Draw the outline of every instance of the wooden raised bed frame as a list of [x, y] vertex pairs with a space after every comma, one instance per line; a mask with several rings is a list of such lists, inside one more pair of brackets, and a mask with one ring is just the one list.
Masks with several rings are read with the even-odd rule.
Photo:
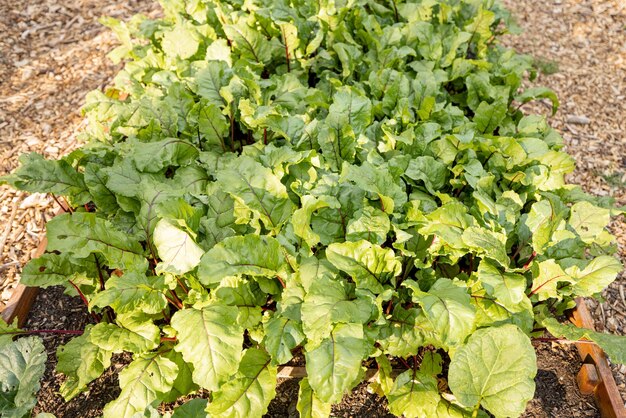
[[[583, 364], [577, 376], [577, 381], [580, 391], [584, 394], [593, 394], [600, 411], [602, 418], [626, 418], [626, 409], [619, 393], [605, 354], [601, 348], [595, 344], [585, 343], [575, 344]], [[18, 326], [22, 327], [26, 320], [29, 312], [38, 292], [39, 288], [26, 286], [19, 284], [14, 291], [12, 296], [7, 305], [0, 313], [0, 315], [5, 322], [10, 323], [17, 319]], [[583, 299], [578, 297], [576, 307], [573, 311], [570, 320], [580, 328], [594, 329], [593, 321]], [[301, 378], [306, 376], [306, 371], [304, 367], [281, 366], [278, 372], [278, 376], [284, 378]], [[38, 247], [36, 253], [37, 258], [45, 252], [48, 240], [44, 237]], [[366, 374], [367, 380], [372, 380], [377, 374], [377, 369], [369, 369]]]

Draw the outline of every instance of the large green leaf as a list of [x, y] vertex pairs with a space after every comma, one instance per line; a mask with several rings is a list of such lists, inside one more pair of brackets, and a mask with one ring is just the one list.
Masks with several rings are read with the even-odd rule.
[[507, 239], [505, 234], [492, 231], [484, 228], [474, 227], [470, 227], [463, 231], [462, 237], [463, 243], [478, 254], [479, 254], [497, 261], [502, 267], [509, 267], [509, 258], [506, 251], [506, 243]]
[[382, 290], [382, 285], [397, 276], [401, 273], [401, 265], [395, 256], [393, 250], [383, 248], [380, 246], [364, 240], [354, 242], [334, 243], [328, 246], [326, 251], [326, 255], [329, 261], [339, 269], [350, 275], [354, 280], [358, 287], [369, 290], [375, 293], [380, 293]]
[[427, 215], [428, 223], [419, 229], [420, 233], [426, 236], [431, 235], [435, 235], [450, 246], [456, 248], [461, 247], [463, 242], [462, 237], [465, 230], [474, 224], [474, 220], [467, 212], [467, 208], [463, 204], [456, 202], [452, 202], [446, 204]]
[[189, 165], [198, 155], [198, 150], [192, 143], [175, 138], [169, 138], [159, 141], [146, 143], [140, 142], [134, 144], [134, 151], [129, 156], [139, 171], [143, 172], [156, 173], [170, 166], [180, 166]]
[[167, 301], [163, 293], [165, 286], [163, 277], [148, 277], [142, 274], [136, 273], [128, 273], [120, 277], [114, 276], [107, 280], [105, 290], [94, 295], [90, 302], [91, 307], [96, 306], [103, 307], [110, 306], [118, 313], [131, 312], [137, 310], [150, 314], [159, 313], [166, 307]]
[[128, 271], [144, 272], [147, 268], [147, 261], [144, 256], [144, 252], [139, 242], [130, 239], [128, 235], [116, 229], [110, 222], [98, 217], [95, 213], [76, 212], [72, 214], [68, 213], [57, 216], [47, 223], [48, 252], [58, 251], [70, 254], [77, 258], [85, 258], [94, 253], [102, 254], [110, 268], [117, 268]]
[[194, 242], [193, 238], [186, 232], [174, 226], [168, 221], [162, 219], [156, 224], [153, 237], [154, 243], [161, 261], [157, 267], [157, 272], [168, 272], [178, 274], [183, 274], [195, 268], [200, 262], [201, 258], [204, 254], [204, 250]]
[[552, 234], [556, 228], [559, 218], [549, 199], [545, 199], [533, 204], [529, 213], [524, 221], [524, 225], [528, 229], [532, 243], [533, 248], [538, 254], [542, 254], [545, 248], [552, 238]]
[[303, 329], [309, 341], [318, 341], [329, 336], [335, 324], [356, 322], [365, 324], [372, 315], [374, 307], [371, 302], [365, 298], [354, 297], [352, 286], [344, 281], [324, 276], [318, 276], [311, 284], [304, 298], [301, 308], [302, 313]]
[[172, 30], [165, 33], [161, 44], [164, 52], [171, 57], [178, 57], [182, 59], [186, 59], [189, 58], [195, 54], [199, 46], [199, 34], [194, 31], [189, 25], [176, 25]]
[[411, 179], [417, 181], [422, 181], [429, 192], [433, 194], [442, 188], [446, 183], [448, 175], [448, 170], [445, 165], [429, 156], [421, 156], [415, 158], [410, 161], [405, 173], [406, 176]]
[[160, 340], [160, 330], [156, 325], [146, 322], [142, 324], [137, 324], [131, 329], [103, 322], [95, 325], [91, 330], [90, 335], [90, 341], [105, 351], [110, 351], [116, 353], [120, 353], [124, 351], [136, 353], [144, 353], [158, 347]]
[[558, 338], [563, 337], [573, 341], [581, 340], [594, 341], [604, 350], [613, 362], [622, 364], [626, 364], [626, 337], [623, 336], [597, 332], [591, 330], [579, 328], [571, 324], [563, 324], [553, 318], [545, 318], [540, 323], [554, 336]]
[[21, 418], [27, 415], [35, 405], [37, 401], [36, 395], [40, 386], [39, 382], [44, 373], [47, 359], [44, 346], [38, 337], [25, 337], [12, 342], [0, 343], [0, 413], [3, 417], [12, 418]]
[[205, 412], [207, 405], [208, 400], [200, 398], [195, 398], [181, 405], [175, 409], [172, 418], [193, 418], [208, 417], [208, 413]]
[[519, 274], [502, 272], [500, 269], [492, 264], [487, 260], [482, 260], [478, 268], [477, 275], [488, 295], [495, 297], [498, 302], [507, 309], [513, 312], [518, 312], [520, 307], [527, 298], [525, 292], [527, 284], [525, 277]]
[[271, 355], [273, 364], [284, 364], [290, 361], [293, 357], [292, 350], [296, 348], [303, 341], [305, 337], [304, 333], [302, 329], [302, 324], [283, 316], [272, 316], [264, 325], [264, 345], [269, 354]]
[[344, 126], [351, 126], [357, 135], [363, 132], [372, 120], [372, 109], [370, 100], [357, 90], [351, 87], [343, 86], [333, 95], [333, 101], [329, 109], [329, 114], [327, 121], [330, 126], [335, 129], [339, 129]]
[[233, 44], [234, 50], [240, 54], [240, 56], [258, 64], [263, 64], [270, 61], [272, 56], [272, 44], [265, 39], [263, 35], [248, 25], [244, 19], [241, 20], [235, 24], [225, 25], [223, 27], [224, 31]]
[[262, 276], [272, 278], [278, 276], [285, 276], [289, 269], [280, 242], [271, 236], [250, 235], [231, 237], [225, 239], [210, 250], [202, 258], [198, 270], [198, 276], [201, 282], [208, 286], [219, 282], [227, 276], [240, 275]]
[[334, 403], [340, 401], [344, 394], [356, 384], [361, 370], [361, 362], [367, 356], [369, 349], [361, 324], [337, 324], [331, 332], [330, 336], [317, 343], [307, 343], [305, 357], [309, 383], [315, 394], [322, 402]]
[[69, 280], [80, 281], [76, 278], [84, 278], [88, 280], [93, 280], [97, 275], [97, 268], [95, 264], [95, 260], [80, 260], [80, 264], [75, 260], [65, 254], [47, 253], [39, 257], [30, 261], [24, 268], [19, 282], [27, 286], [40, 287], [45, 288], [50, 286], [63, 285], [67, 285]]
[[624, 267], [621, 261], [611, 256], [598, 256], [592, 260], [582, 268], [576, 265], [566, 269], [566, 271], [573, 281], [572, 288], [576, 295], [581, 296], [590, 296], [600, 292], [615, 280], [617, 274], [621, 272]]
[[421, 322], [420, 311], [414, 308], [405, 309], [401, 306], [395, 306], [392, 316], [387, 319], [388, 323], [382, 328], [379, 339], [379, 343], [386, 353], [390, 355], [406, 358], [416, 354], [421, 346], [425, 345], [424, 336], [422, 332], [424, 328]]
[[328, 196], [324, 196], [316, 197], [308, 195], [303, 196], [301, 201], [302, 207], [294, 211], [291, 222], [292, 222], [295, 234], [303, 239], [311, 247], [312, 247], [319, 243], [320, 239], [319, 235], [313, 231], [310, 225], [311, 221], [311, 217], [314, 212], [322, 208], [329, 207], [337, 208], [341, 206], [335, 198]]
[[133, 417], [136, 413], [145, 411], [148, 406], [153, 406], [161, 400], [163, 395], [171, 389], [179, 369], [175, 363], [163, 356], [160, 352], [141, 355], [134, 359], [119, 375], [120, 386], [122, 390], [118, 398], [106, 405], [103, 411], [103, 418], [125, 417]]
[[68, 401], [73, 398], [85, 389], [88, 383], [99, 377], [110, 364], [112, 352], [102, 349], [91, 342], [90, 332], [92, 327], [88, 325], [82, 335], [74, 338], [64, 345], [57, 348], [57, 371], [66, 375], [66, 381], [61, 385], [60, 392], [64, 399]]
[[393, 386], [387, 396], [389, 403], [389, 411], [398, 416], [403, 416], [407, 418], [415, 418], [437, 416], [436, 412], [440, 397], [437, 385], [437, 381], [434, 377], [418, 371], [412, 370], [407, 370], [398, 376], [395, 380]]
[[536, 267], [533, 267], [534, 278], [532, 284], [531, 290], [529, 295], [537, 295], [539, 300], [545, 300], [549, 298], [558, 298], [558, 294], [557, 287], [558, 283], [563, 283], [572, 282], [573, 280], [570, 276], [563, 271], [562, 267], [553, 260], [549, 259], [538, 263]]
[[237, 323], [238, 308], [231, 306], [225, 306], [214, 303], [201, 309], [189, 308], [178, 311], [172, 316], [171, 325], [177, 332], [178, 342], [174, 349], [181, 353], [186, 361], [194, 366], [193, 375], [193, 381], [205, 389], [216, 390], [236, 371], [241, 359], [241, 352], [243, 341], [243, 330]]
[[11, 343], [15, 336], [21, 334], [22, 332], [17, 325], [17, 321], [14, 320], [12, 324], [9, 324], [4, 321], [4, 318], [0, 318], [0, 346]]
[[267, 294], [261, 290], [259, 286], [255, 281], [249, 280], [245, 280], [239, 277], [227, 277], [221, 282], [219, 287], [215, 289], [214, 294], [219, 301], [227, 305], [236, 306], [239, 310], [237, 322], [244, 328], [252, 328], [261, 322], [261, 306], [267, 303]]
[[299, 388], [297, 408], [301, 418], [326, 418], [330, 416], [332, 403], [330, 403], [321, 401], [312, 389], [307, 378], [306, 377], [300, 380]]
[[411, 280], [404, 281], [404, 285], [413, 291], [412, 299], [422, 306], [425, 319], [423, 332], [429, 342], [449, 349], [457, 347], [464, 342], [466, 338], [475, 329], [475, 310], [470, 301], [470, 296], [467, 289], [458, 283], [444, 278], [437, 280], [431, 288], [426, 292], [421, 291], [418, 284]]
[[569, 223], [572, 228], [576, 231], [584, 242], [588, 243], [592, 243], [595, 239], [604, 229], [608, 224], [610, 220], [610, 210], [598, 207], [586, 201], [582, 201], [574, 204], [571, 208]]
[[269, 168], [264, 167], [259, 163], [248, 157], [239, 157], [237, 162], [228, 168], [217, 173], [218, 183], [221, 189], [232, 195], [235, 200], [247, 206], [263, 223], [266, 228], [273, 230], [280, 228], [290, 217], [294, 209], [285, 187]]
[[276, 396], [276, 380], [277, 368], [270, 364], [270, 356], [262, 350], [251, 348], [246, 351], [241, 360], [237, 374], [230, 380], [224, 384], [216, 391], [212, 392], [212, 399], [206, 410], [212, 417], [221, 418], [243, 418], [261, 416], [266, 413], [268, 404]]
[[6, 176], [0, 177], [0, 183], [7, 183], [16, 188], [31, 192], [52, 193], [61, 196], [67, 196], [71, 197], [73, 203], [79, 205], [85, 204], [91, 200], [91, 196], [85, 184], [84, 178], [82, 174], [78, 172], [64, 160], [53, 161], [44, 159], [41, 155], [34, 153], [25, 154], [20, 157], [20, 167], [12, 174]]
[[390, 214], [399, 209], [407, 201], [407, 197], [404, 191], [387, 170], [381, 169], [365, 161], [361, 166], [356, 166], [344, 163], [342, 167], [342, 179], [353, 182], [363, 190], [372, 194], [381, 202], [380, 206], [382, 211]]
[[535, 353], [528, 336], [514, 325], [505, 325], [497, 327], [491, 327], [478, 330], [470, 336], [466, 344], [459, 348], [449, 364], [448, 384], [459, 402], [466, 407], [476, 407], [480, 405], [498, 418], [518, 416], [525, 410], [527, 402], [534, 397], [535, 385], [534, 380], [537, 370]]

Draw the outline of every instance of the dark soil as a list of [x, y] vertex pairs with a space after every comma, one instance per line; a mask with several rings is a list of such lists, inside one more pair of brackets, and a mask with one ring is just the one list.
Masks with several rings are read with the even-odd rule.
[[[573, 345], [557, 346], [552, 347], [550, 343], [541, 343], [536, 347], [539, 370], [536, 379], [537, 388], [535, 397], [528, 405], [524, 418], [541, 418], [600, 417], [592, 396], [582, 396], [578, 390], [575, 377], [581, 365]], [[119, 393], [117, 374], [130, 360], [129, 355], [118, 355], [113, 358], [112, 365], [101, 377], [90, 384], [88, 393], [84, 393], [66, 403], [60, 396], [58, 390], [64, 379], [63, 375], [55, 373], [57, 347], [69, 341], [71, 336], [46, 334], [43, 337], [48, 355], [48, 361], [34, 413], [46, 412], [55, 414], [59, 418], [89, 418], [99, 416], [105, 404], [117, 397]], [[80, 330], [92, 320], [80, 299], [66, 296], [59, 287], [41, 290], [35, 301], [25, 328], [30, 329], [57, 329]], [[333, 407], [332, 415], [336, 417], [349, 418], [384, 418], [393, 417], [387, 410], [387, 401], [367, 392], [367, 384], [361, 384], [345, 397], [341, 403]], [[298, 379], [279, 379], [276, 398], [270, 403], [266, 418], [298, 418], [296, 407], [299, 384]]]
[[548, 343], [540, 343], [535, 346], [538, 364], [538, 372], [535, 379], [536, 385], [535, 398], [529, 402], [526, 411], [521, 417], [526, 418], [550, 418], [601, 417], [591, 395], [585, 396], [581, 394], [577, 387], [576, 376], [581, 366], [580, 359], [573, 344], [559, 345]]

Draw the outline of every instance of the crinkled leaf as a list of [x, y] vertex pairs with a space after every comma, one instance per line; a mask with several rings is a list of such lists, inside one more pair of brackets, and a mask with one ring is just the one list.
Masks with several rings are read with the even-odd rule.
[[428, 156], [421, 156], [415, 158], [410, 161], [405, 173], [407, 177], [415, 181], [422, 181], [429, 192], [433, 194], [442, 189], [446, 183], [448, 175], [448, 170], [446, 166], [432, 157]]
[[75, 279], [76, 276], [87, 277], [96, 277], [97, 273], [95, 266], [90, 263], [84, 263], [78, 264], [65, 254], [47, 253], [40, 257], [32, 260], [25, 266], [21, 274], [20, 283], [29, 286], [33, 286], [45, 288], [50, 286], [63, 285], [67, 285], [69, 280]]
[[361, 210], [355, 213], [354, 218], [349, 221], [346, 230], [346, 240], [351, 241], [366, 240], [378, 245], [382, 245], [386, 240], [391, 227], [391, 222], [388, 215], [382, 211], [367, 205]]
[[295, 321], [282, 316], [272, 316], [264, 325], [264, 346], [272, 358], [272, 364], [284, 364], [290, 361], [293, 357], [292, 350], [298, 346], [305, 338], [301, 323]]
[[574, 204], [571, 208], [570, 217], [568, 223], [578, 234], [585, 243], [592, 243], [604, 230], [610, 220], [610, 210], [598, 207], [586, 201], [582, 201]]
[[303, 329], [309, 341], [318, 341], [329, 336], [335, 323], [349, 323], [353, 322], [366, 323], [371, 317], [373, 310], [373, 305], [367, 299], [354, 297], [351, 285], [343, 280], [338, 280], [322, 275], [316, 276], [304, 298], [301, 309], [302, 313]]
[[372, 120], [372, 108], [370, 100], [356, 89], [351, 87], [344, 86], [338, 89], [333, 98], [333, 102], [330, 106], [327, 121], [329, 125], [335, 129], [339, 129], [344, 126], [351, 126], [356, 135], [362, 133]]
[[260, 219], [268, 229], [275, 230], [284, 224], [292, 214], [294, 208], [285, 187], [270, 169], [249, 158], [240, 157], [236, 164], [227, 169], [219, 171], [217, 175], [219, 185], [221, 189], [232, 195], [234, 199], [249, 207]]
[[525, 294], [526, 286], [526, 278], [520, 274], [503, 272], [487, 260], [482, 260], [478, 268], [477, 275], [488, 295], [495, 297], [498, 302], [507, 309], [513, 312], [519, 311], [520, 305], [527, 298]]
[[395, 380], [393, 386], [387, 396], [389, 403], [389, 411], [395, 415], [410, 418], [436, 416], [436, 411], [440, 398], [437, 385], [437, 381], [434, 377], [419, 371], [407, 370], [398, 376]]
[[393, 311], [393, 315], [387, 319], [388, 322], [381, 331], [381, 337], [379, 342], [385, 353], [394, 356], [405, 358], [414, 355], [418, 352], [419, 348], [425, 344], [422, 332], [423, 328], [418, 320], [419, 314], [419, 310], [415, 309], [405, 309], [401, 306], [396, 306]]
[[311, 248], [320, 242], [320, 236], [312, 230], [310, 223], [311, 223], [311, 215], [316, 211], [322, 208], [329, 207], [336, 208], [340, 206], [338, 201], [334, 198], [329, 196], [324, 196], [316, 197], [308, 195], [302, 197], [301, 203], [302, 207], [294, 211], [291, 222], [292, 222], [295, 234], [304, 240]]
[[103, 322], [95, 325], [91, 330], [90, 335], [91, 342], [106, 351], [110, 351], [116, 353], [120, 353], [124, 351], [136, 353], [144, 353], [158, 347], [160, 340], [160, 330], [156, 325], [146, 322], [140, 327], [144, 329], [129, 329], [112, 324], [108, 324]]
[[168, 138], [163, 140], [148, 143], [138, 142], [134, 144], [134, 150], [129, 156], [139, 171], [143, 172], [156, 173], [170, 166], [182, 166], [190, 164], [198, 155], [198, 149], [190, 142], [174, 138]]
[[550, 259], [538, 263], [537, 267], [533, 267], [533, 272], [537, 272], [534, 276], [530, 294], [528, 295], [537, 295], [539, 300], [545, 300], [549, 298], [558, 298], [557, 285], [561, 282], [572, 282], [572, 279], [554, 260]]
[[507, 238], [504, 234], [495, 232], [484, 228], [474, 227], [470, 227], [463, 231], [462, 238], [463, 242], [471, 249], [477, 253], [496, 261], [505, 268], [509, 266], [509, 258], [506, 251], [506, 242]]
[[205, 411], [208, 402], [207, 399], [195, 398], [181, 405], [175, 409], [172, 418], [199, 418], [204, 416], [208, 418], [208, 414]]
[[421, 291], [417, 283], [411, 280], [404, 281], [404, 285], [413, 291], [412, 299], [422, 307], [428, 329], [424, 331], [430, 343], [448, 348], [455, 348], [464, 342], [466, 338], [475, 329], [475, 310], [470, 301], [470, 296], [467, 289], [461, 285], [448, 279], [439, 278], [427, 292]]
[[177, 57], [183, 59], [189, 58], [197, 52], [199, 45], [199, 35], [187, 25], [178, 24], [174, 26], [172, 30], [165, 33], [161, 44], [164, 52], [171, 57]]
[[575, 265], [570, 268], [566, 269], [567, 273], [573, 281], [572, 288], [576, 295], [581, 296], [590, 296], [600, 292], [613, 282], [618, 274], [623, 270], [623, 264], [616, 258], [609, 256], [598, 256], [592, 260], [582, 269]]
[[243, 279], [239, 277], [227, 277], [221, 281], [220, 286], [214, 290], [214, 294], [219, 301], [227, 305], [236, 306], [239, 310], [237, 322], [244, 328], [252, 328], [261, 322], [261, 306], [267, 303], [267, 294], [260, 289], [259, 285], [255, 281]]
[[91, 200], [91, 196], [85, 184], [83, 175], [63, 160], [54, 161], [44, 159], [41, 155], [34, 153], [25, 154], [20, 157], [20, 167], [12, 174], [0, 178], [0, 183], [7, 183], [16, 188], [30, 192], [51, 193], [61, 196], [69, 196], [74, 204], [79, 205], [85, 204]]
[[272, 44], [260, 33], [248, 25], [245, 19], [241, 19], [238, 23], [234, 24], [224, 25], [223, 29], [229, 39], [233, 44], [233, 49], [243, 57], [251, 61], [259, 64], [263, 64], [270, 61], [272, 56]]
[[107, 280], [105, 289], [93, 296], [90, 302], [91, 307], [96, 306], [103, 307], [110, 306], [118, 313], [131, 312], [137, 310], [150, 314], [159, 313], [166, 307], [167, 301], [163, 293], [165, 286], [163, 277], [148, 277], [142, 274], [136, 273], [127, 273], [120, 277], [114, 276]]
[[381, 209], [387, 213], [392, 213], [403, 205], [407, 200], [406, 194], [402, 189], [395, 181], [389, 172], [382, 170], [365, 161], [360, 167], [344, 163], [342, 170], [342, 177], [354, 183], [362, 189], [372, 194], [381, 201]]
[[12, 418], [21, 418], [28, 414], [35, 405], [37, 400], [36, 395], [40, 386], [39, 382], [44, 373], [47, 359], [44, 347], [39, 337], [33, 337], [19, 338], [16, 342], [0, 343], [0, 413], [3, 417]]

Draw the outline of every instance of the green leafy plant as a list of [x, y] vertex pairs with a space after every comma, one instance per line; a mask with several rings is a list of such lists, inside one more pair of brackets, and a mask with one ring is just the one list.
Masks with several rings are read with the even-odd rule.
[[40, 386], [39, 382], [44, 373], [47, 357], [41, 339], [35, 336], [31, 336], [12, 341], [11, 336], [20, 333], [17, 329], [0, 322], [0, 413], [2, 417], [11, 418], [23, 418], [29, 415], [36, 402], [36, 394]]
[[366, 367], [379, 368], [372, 390], [388, 399], [390, 412], [407, 417], [518, 416], [533, 395], [536, 361], [530, 338], [549, 330], [556, 338], [589, 338], [601, 344], [615, 361], [623, 361], [626, 344], [619, 337], [576, 330], [555, 320], [574, 306], [574, 297], [599, 294], [623, 267], [614, 257], [615, 241], [605, 227], [616, 211], [606, 199], [591, 197], [563, 180], [575, 162], [561, 150], [563, 140], [540, 116], [522, 114], [518, 105], [538, 98], [551, 100], [555, 112], [559, 101], [550, 89], [521, 87], [526, 76], [532, 73], [533, 60], [497, 45], [509, 15], [496, 3], [478, 0], [408, 1], [162, 1], [165, 17], [153, 21], [138, 15], [126, 23], [106, 18], [122, 43], [110, 56], [127, 61], [111, 89], [89, 93], [84, 111], [89, 122], [83, 147], [54, 162], [33, 154], [23, 156], [21, 168], [2, 180], [20, 189], [64, 196], [71, 209], [47, 223], [48, 253], [24, 267], [22, 282], [34, 286], [60, 285], [84, 299], [95, 321], [58, 351], [58, 371], [68, 376], [60, 391], [69, 400], [110, 366], [112, 353], [131, 352], [134, 360], [119, 373], [121, 395], [104, 408], [104, 417], [155, 416], [157, 406], [206, 388], [211, 398], [185, 403], [173, 416], [260, 417], [275, 394], [277, 367], [302, 355], [308, 375], [300, 384], [298, 409], [303, 417], [329, 416], [331, 405], [363, 380]]

